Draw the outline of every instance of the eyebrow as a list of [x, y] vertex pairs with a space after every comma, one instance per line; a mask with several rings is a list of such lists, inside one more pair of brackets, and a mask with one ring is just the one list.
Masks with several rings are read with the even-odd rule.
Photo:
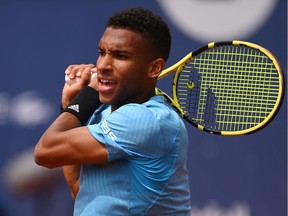
[[[126, 50], [119, 49], [115, 49], [113, 50], [108, 50], [108, 53], [116, 54], [120, 54], [118, 53], [123, 54], [129, 54], [130, 52]], [[102, 51], [106, 50], [100, 47], [98, 47], [98, 50]]]

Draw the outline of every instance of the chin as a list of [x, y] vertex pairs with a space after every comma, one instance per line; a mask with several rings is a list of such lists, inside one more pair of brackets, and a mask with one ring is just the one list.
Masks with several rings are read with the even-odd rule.
[[99, 96], [100, 102], [103, 104], [107, 104], [105, 105], [111, 104], [112, 100], [111, 97], [108, 97], [102, 94], [100, 94]]

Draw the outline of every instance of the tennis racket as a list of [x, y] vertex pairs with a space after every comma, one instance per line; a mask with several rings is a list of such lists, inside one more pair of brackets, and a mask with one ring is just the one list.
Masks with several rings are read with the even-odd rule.
[[183, 118], [200, 130], [215, 134], [226, 136], [242, 135], [251, 133], [259, 130], [266, 126], [274, 118], [278, 111], [283, 100], [284, 90], [284, 79], [281, 67], [273, 54], [266, 49], [258, 45], [247, 42], [234, 40], [227, 42], [213, 42], [190, 53], [174, 65], [162, 71], [158, 79], [163, 78], [175, 72], [172, 88], [173, 100], [169, 95], [157, 88], [155, 90], [157, 95], [163, 95], [179, 113]]

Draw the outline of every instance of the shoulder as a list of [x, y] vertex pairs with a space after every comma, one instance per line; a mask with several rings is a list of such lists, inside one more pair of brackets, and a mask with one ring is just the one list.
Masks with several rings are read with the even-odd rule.
[[[121, 118], [125, 117], [125, 124], [128, 124], [132, 129], [145, 130], [150, 131], [158, 135], [164, 136], [168, 139], [173, 139], [179, 135], [180, 131], [186, 131], [186, 128], [182, 119], [178, 113], [170, 106], [170, 104], [165, 101], [164, 97], [160, 96], [155, 96], [146, 102], [142, 104], [135, 104], [133, 103], [124, 105], [115, 111], [114, 115]], [[113, 113], [112, 112], [111, 117], [112, 117]]]
[[173, 114], [174, 116], [175, 111], [167, 104], [162, 96], [154, 96], [149, 99], [149, 100], [142, 104], [132, 103], [124, 105], [117, 110], [116, 109], [115, 114], [121, 114], [134, 119], [138, 117], [136, 116], [156, 117], [156, 119], [162, 117], [160, 116], [165, 116]]

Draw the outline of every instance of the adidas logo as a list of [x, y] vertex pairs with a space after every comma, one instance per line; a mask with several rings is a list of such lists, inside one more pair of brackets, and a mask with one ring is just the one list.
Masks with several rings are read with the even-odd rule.
[[71, 105], [66, 108], [71, 109], [79, 113], [79, 105], [77, 104], [75, 105]]

